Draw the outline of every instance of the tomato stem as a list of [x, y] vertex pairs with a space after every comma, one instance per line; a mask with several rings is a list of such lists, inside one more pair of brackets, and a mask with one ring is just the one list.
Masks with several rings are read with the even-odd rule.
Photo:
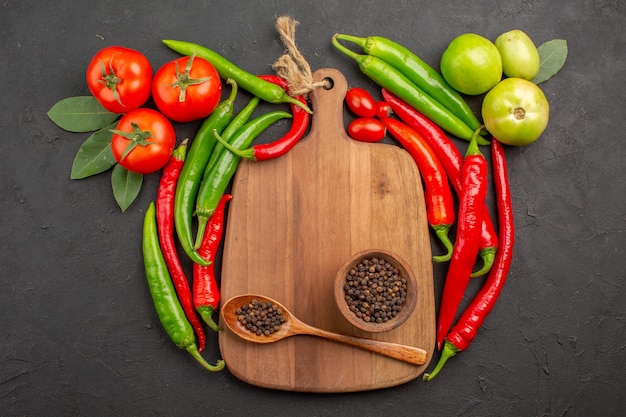
[[105, 64], [99, 59], [100, 66], [101, 64], [102, 79], [97, 82], [104, 84], [112, 93], [116, 100], [121, 106], [126, 107], [121, 101], [121, 99], [117, 90], [117, 86], [122, 80], [116, 75], [112, 66], [112, 57], [109, 63], [109, 69], [110, 73], [108, 73]]
[[147, 146], [153, 143], [147, 140], [153, 137], [150, 131], [142, 131], [138, 124], [131, 122], [131, 124], [133, 131], [129, 132], [116, 129], [109, 130], [113, 133], [123, 137], [130, 141], [128, 145], [124, 151], [121, 157], [122, 161], [136, 146]]
[[183, 73], [179, 71], [179, 62], [177, 61], [175, 62], [176, 82], [170, 84], [171, 87], [176, 88], [180, 88], [179, 97], [179, 102], [184, 102], [186, 98], [186, 91], [189, 86], [201, 84], [211, 79], [213, 77], [204, 77], [196, 79], [191, 78], [190, 74], [193, 64], [195, 57], [195, 53], [188, 58], [185, 68]]

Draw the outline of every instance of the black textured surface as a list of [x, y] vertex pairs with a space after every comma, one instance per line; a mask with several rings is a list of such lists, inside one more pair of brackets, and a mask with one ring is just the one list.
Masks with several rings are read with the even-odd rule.
[[[626, 161], [624, 86], [626, 82], [626, 7], [620, 1], [395, 1], [187, 1], [183, 3], [143, 1], [58, 1], [8, 0], [0, 3], [0, 125], [2, 129], [0, 175], [0, 236], [0, 414], [4, 416], [240, 416], [244, 415], [283, 416], [395, 415], [402, 416], [610, 416], [626, 414], [626, 297], [622, 283], [626, 266]], [[471, 347], [449, 362], [443, 372], [429, 384], [418, 380], [390, 389], [354, 394], [314, 395], [265, 390], [240, 382], [227, 372], [210, 374], [170, 343], [158, 322], [147, 291], [140, 250], [142, 216], [149, 201], [155, 197], [158, 175], [146, 177], [139, 199], [123, 214], [112, 197], [109, 173], [76, 182], [68, 179], [72, 160], [85, 135], [65, 133], [50, 122], [45, 113], [59, 99], [88, 93], [83, 77], [88, 60], [103, 46], [118, 44], [144, 51], [155, 67], [177, 56], [159, 42], [167, 37], [195, 41], [215, 49], [251, 72], [268, 73], [273, 60], [284, 51], [274, 27], [276, 16], [290, 14], [300, 22], [296, 32], [297, 43], [313, 68], [334, 67], [343, 71], [352, 86], [373, 87], [352, 62], [331, 47], [331, 34], [383, 35], [407, 45], [435, 67], [446, 44], [459, 33], [474, 31], [492, 39], [514, 27], [527, 31], [537, 44], [559, 37], [569, 42], [569, 59], [560, 73], [542, 86], [551, 103], [552, 117], [544, 136], [532, 146], [507, 150], [518, 240], [513, 265], [501, 298]], [[198, 124], [176, 125], [181, 138], [193, 134]], [[446, 267], [435, 266], [436, 289], [440, 291]], [[214, 335], [204, 356], [211, 360], [218, 354]]]

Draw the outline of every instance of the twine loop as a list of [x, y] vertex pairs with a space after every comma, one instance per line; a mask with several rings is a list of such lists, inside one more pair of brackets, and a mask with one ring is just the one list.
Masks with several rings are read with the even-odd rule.
[[276, 27], [286, 48], [286, 52], [274, 62], [272, 66], [277, 75], [285, 79], [289, 86], [289, 94], [293, 96], [307, 95], [317, 88], [325, 88], [329, 86], [328, 80], [314, 81], [312, 72], [309, 64], [298, 49], [295, 40], [295, 27], [299, 22], [288, 16], [282, 16], [277, 19]]

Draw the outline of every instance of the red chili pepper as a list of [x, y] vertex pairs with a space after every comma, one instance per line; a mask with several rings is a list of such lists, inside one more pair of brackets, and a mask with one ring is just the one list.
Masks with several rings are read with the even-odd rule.
[[[292, 122], [290, 130], [284, 134], [281, 138], [266, 144], [258, 144], [246, 149], [240, 150], [230, 150], [241, 157], [256, 161], [261, 161], [276, 158], [283, 155], [293, 148], [304, 135], [309, 125], [310, 118], [310, 114], [302, 108], [294, 104], [290, 104], [292, 113]], [[286, 80], [278, 76], [272, 75], [259, 75], [258, 77], [279, 86], [288, 92], [288, 84]], [[306, 106], [308, 101], [301, 95], [295, 98]]]
[[198, 348], [200, 352], [204, 349], [206, 338], [202, 324], [193, 308], [192, 296], [189, 284], [176, 250], [174, 238], [174, 202], [176, 186], [186, 155], [188, 139], [184, 139], [173, 152], [163, 171], [157, 192], [156, 207], [156, 218], [159, 241], [163, 255], [178, 297], [187, 318], [194, 329], [198, 342]]
[[467, 150], [462, 168], [463, 184], [459, 201], [457, 230], [453, 253], [445, 280], [437, 324], [437, 344], [439, 349], [453, 322], [469, 281], [479, 249], [484, 203], [488, 187], [487, 178], [488, 168], [487, 163], [477, 144], [478, 131], [471, 140]]
[[347, 128], [347, 132], [350, 137], [351, 138], [358, 141], [373, 143], [381, 141], [385, 136], [386, 132], [386, 128], [384, 124], [381, 120], [371, 117], [358, 117], [350, 122]]
[[385, 118], [383, 121], [389, 133], [396, 138], [415, 160], [422, 177], [425, 187], [425, 196], [428, 222], [446, 249], [446, 254], [432, 257], [437, 262], [442, 262], [450, 259], [453, 251], [453, 245], [448, 235], [450, 229], [455, 220], [454, 202], [445, 170], [431, 148], [427, 144], [419, 133], [409, 126], [402, 122], [392, 118]]
[[496, 203], [498, 211], [499, 235], [500, 244], [496, 253], [494, 266], [490, 271], [482, 287], [462, 314], [457, 322], [446, 337], [441, 357], [433, 372], [424, 375], [424, 380], [428, 381], [436, 376], [443, 367], [446, 361], [460, 352], [468, 348], [486, 318], [493, 308], [503, 288], [512, 262], [514, 243], [514, 218], [504, 149], [501, 143], [495, 138], [491, 141], [492, 161], [496, 194]]
[[[220, 295], [218, 285], [215, 278], [214, 262], [206, 266], [195, 263], [193, 266], [193, 302], [196, 310], [211, 329], [219, 332], [219, 327], [212, 317], [213, 313], [217, 311], [220, 299]], [[215, 256], [223, 236], [224, 214], [226, 203], [232, 199], [232, 194], [224, 194], [210, 219], [200, 247], [197, 252], [205, 259], [213, 260]]]
[[[383, 98], [391, 107], [393, 111], [399, 118], [418, 132], [433, 150], [444, 167], [449, 178], [457, 194], [460, 195], [462, 184], [461, 169], [463, 162], [463, 157], [458, 148], [452, 141], [438, 126], [405, 102], [383, 88], [382, 93]], [[498, 244], [498, 239], [491, 216], [485, 203], [483, 210], [483, 221], [481, 227], [481, 241], [479, 253], [482, 259], [482, 268], [472, 273], [471, 277], [479, 277], [488, 272], [492, 266]]]

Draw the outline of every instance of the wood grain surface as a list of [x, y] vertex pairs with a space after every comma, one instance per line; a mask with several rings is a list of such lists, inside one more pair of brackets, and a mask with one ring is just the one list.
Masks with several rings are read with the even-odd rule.
[[[347, 90], [346, 78], [336, 69], [320, 69], [314, 73], [315, 80], [330, 79], [334, 83], [331, 89], [320, 88], [312, 93], [311, 102], [314, 113], [309, 134], [289, 153], [277, 159], [260, 162], [242, 161], [235, 177], [232, 189], [234, 198], [230, 203], [222, 264], [221, 294], [223, 301], [240, 294], [253, 293], [269, 296], [280, 302], [305, 323], [330, 331], [421, 347], [429, 353], [424, 366], [415, 366], [335, 342], [309, 336], [296, 336], [271, 344], [256, 344], [242, 340], [226, 329], [220, 333], [219, 342], [221, 353], [231, 373], [247, 383], [274, 389], [314, 392], [340, 392], [369, 390], [397, 385], [411, 380], [422, 374], [430, 362], [435, 342], [435, 317], [431, 252], [421, 179], [414, 162], [406, 151], [394, 145], [361, 143], [347, 138], [343, 121], [343, 99]], [[394, 330], [379, 334], [366, 333], [350, 325], [341, 315], [333, 297], [334, 277], [342, 262], [353, 254], [366, 248], [379, 248], [396, 252], [410, 264], [418, 279], [418, 298], [416, 310], [406, 323]]]

